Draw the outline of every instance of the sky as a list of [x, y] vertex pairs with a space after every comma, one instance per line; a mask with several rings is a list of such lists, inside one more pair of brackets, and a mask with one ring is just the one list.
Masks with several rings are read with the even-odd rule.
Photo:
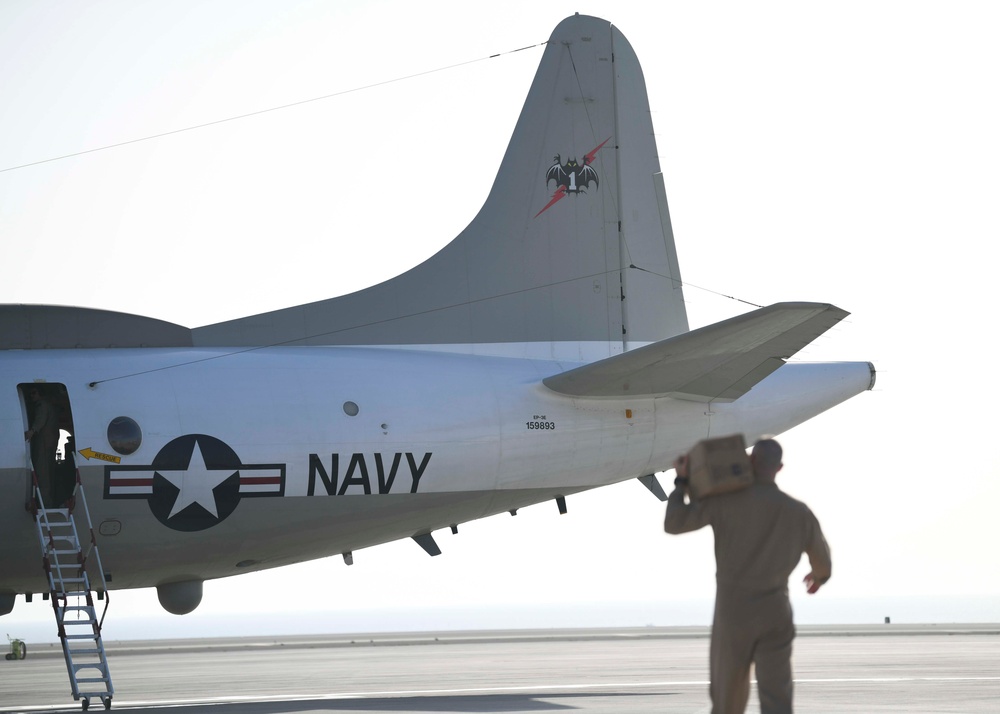
[[[548, 36], [559, 20], [578, 11], [613, 21], [636, 49], [645, 74], [692, 326], [700, 326], [778, 301], [830, 301], [853, 314], [796, 357], [805, 360], [871, 360], [879, 371], [876, 388], [782, 435], [786, 464], [778, 483], [817, 512], [834, 554], [834, 577], [818, 596], [806, 597], [792, 575], [793, 603], [800, 623], [1000, 622], [999, 526], [1000, 456], [992, 447], [1000, 387], [992, 377], [995, 243], [1000, 236], [1000, 92], [1000, 9], [988, 2], [549, 2], [545, 3], [222, 1], [46, 3], [7, 0], [0, 4], [0, 249], [7, 272], [0, 284], [0, 303], [70, 304], [143, 314], [191, 327], [352, 292], [396, 275], [432, 255], [466, 227], [486, 197]], [[711, 533], [669, 537], [662, 533], [663, 505], [634, 481], [571, 497], [564, 516], [550, 502], [436, 534], [444, 555], [431, 559], [409, 539], [360, 551], [349, 568], [338, 557], [206, 584], [200, 609], [182, 618], [161, 611], [153, 590], [114, 593], [105, 638], [441, 629], [709, 624], [714, 586]], [[0, 627], [31, 642], [55, 639], [48, 605], [20, 601]]]

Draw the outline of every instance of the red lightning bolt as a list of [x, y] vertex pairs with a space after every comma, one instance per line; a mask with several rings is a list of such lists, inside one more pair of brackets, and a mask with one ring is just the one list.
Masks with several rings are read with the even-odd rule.
[[535, 218], [536, 218], [561, 199], [566, 195], [566, 187], [561, 185], [555, 191], [551, 200], [536, 214]]
[[[565, 186], [559, 186], [554, 193], [550, 201], [536, 214], [535, 219], [549, 208], [567, 195]], [[599, 145], [585, 155], [584, 161], [584, 165], [588, 165], [593, 161], [596, 154], [610, 139], [610, 136]]]
[[585, 156], [585, 164], [590, 164], [593, 160], [596, 154], [610, 139], [610, 137], [604, 140], [601, 144], [594, 149]]

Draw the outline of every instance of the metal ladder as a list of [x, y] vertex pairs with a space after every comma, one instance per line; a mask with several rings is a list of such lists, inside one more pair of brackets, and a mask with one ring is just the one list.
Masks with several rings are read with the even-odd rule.
[[[106, 709], [110, 709], [114, 691], [101, 634], [102, 625], [110, 600], [83, 488], [77, 470], [74, 491], [65, 508], [45, 508], [36, 476], [32, 471], [35, 499], [35, 521], [52, 603], [74, 699], [81, 702], [83, 710], [87, 710], [92, 699], [99, 699]], [[96, 564], [98, 597], [105, 600], [104, 610], [99, 620], [94, 603], [94, 590], [87, 570], [91, 558]], [[91, 539], [85, 548], [80, 542], [74, 512], [80, 510]]]

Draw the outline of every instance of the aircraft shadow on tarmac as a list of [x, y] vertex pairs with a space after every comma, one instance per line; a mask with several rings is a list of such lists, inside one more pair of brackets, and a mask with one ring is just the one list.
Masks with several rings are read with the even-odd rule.
[[[451, 712], [458, 713], [519, 712], [543, 712], [578, 709], [572, 701], [586, 699], [623, 699], [622, 711], [629, 711], [623, 700], [632, 697], [666, 696], [673, 693], [652, 693], [579, 692], [575, 693], [530, 694], [490, 694], [451, 696], [422, 696], [346, 699], [308, 699], [279, 702], [244, 702], [224, 704], [182, 706], [176, 709], [186, 714], [295, 714], [306, 712]], [[113, 711], [123, 714], [146, 712], [146, 708], [120, 708], [116, 706]]]

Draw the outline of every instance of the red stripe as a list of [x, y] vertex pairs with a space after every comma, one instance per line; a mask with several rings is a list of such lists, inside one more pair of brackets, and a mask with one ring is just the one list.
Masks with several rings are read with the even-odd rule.
[[154, 483], [152, 478], [125, 478], [112, 476], [112, 479], [110, 485], [113, 488], [117, 487], [140, 486], [150, 486]]
[[251, 477], [241, 476], [240, 481], [241, 485], [281, 485], [281, 477]]

